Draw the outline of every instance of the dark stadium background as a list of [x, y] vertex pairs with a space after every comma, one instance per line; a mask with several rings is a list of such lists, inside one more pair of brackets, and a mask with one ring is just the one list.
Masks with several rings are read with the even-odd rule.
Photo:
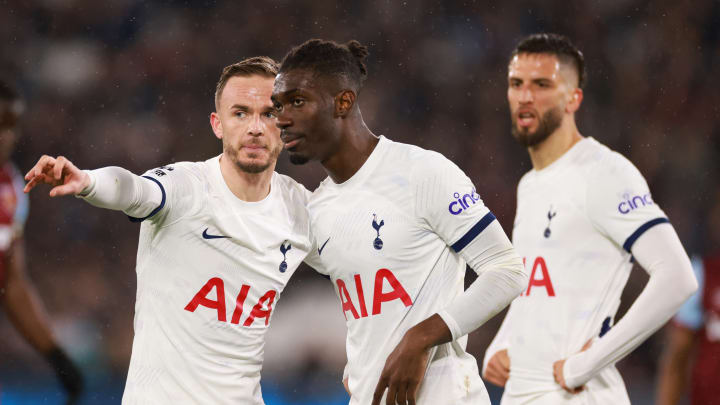
[[[16, 81], [28, 101], [22, 137], [13, 159], [24, 173], [42, 153], [67, 156], [83, 169], [117, 164], [138, 173], [169, 162], [203, 160], [220, 153], [220, 144], [209, 129], [208, 116], [213, 109], [212, 92], [222, 67], [248, 56], [264, 54], [280, 59], [290, 47], [314, 37], [345, 41], [356, 38], [370, 47], [369, 78], [359, 98], [365, 119], [374, 133], [442, 152], [464, 169], [507, 231], [511, 231], [517, 180], [531, 167], [525, 151], [511, 139], [506, 99], [506, 65], [509, 52], [523, 35], [540, 31], [556, 31], [570, 36], [585, 53], [589, 79], [578, 120], [580, 131], [622, 152], [638, 166], [691, 254], [702, 253], [706, 211], [720, 201], [718, 192], [720, 24], [720, 2], [711, 0], [687, 2], [630, 0], [553, 2], [417, 1], [256, 1], [0, 0], [0, 73]], [[130, 355], [135, 294], [135, 260], [138, 226], [127, 221], [122, 213], [95, 209], [72, 197], [51, 201], [45, 188], [31, 194], [31, 212], [26, 229], [29, 271], [46, 303], [57, 335], [86, 373], [89, 386], [85, 404], [112, 404], [120, 401]], [[267, 344], [263, 389], [268, 404], [343, 404], [346, 400], [340, 382], [344, 361], [344, 321], [330, 284], [303, 267], [291, 281], [277, 307]], [[0, 319], [0, 401], [4, 403], [61, 403], [60, 387], [44, 361], [23, 342], [3, 315]], [[618, 364], [635, 404], [651, 404], [657, 365], [663, 340], [660, 332]], [[313, 189], [325, 175], [318, 165], [291, 168], [284, 153], [277, 168]], [[497, 317], [470, 337], [469, 349], [480, 360], [502, 317]], [[624, 295], [623, 312], [648, 279], [642, 270], [635, 269]], [[495, 399], [500, 391], [489, 387]]]

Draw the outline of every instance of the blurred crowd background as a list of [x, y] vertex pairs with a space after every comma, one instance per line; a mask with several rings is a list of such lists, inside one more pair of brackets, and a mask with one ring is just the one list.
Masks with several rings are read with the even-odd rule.
[[[138, 173], [170, 162], [204, 160], [222, 151], [209, 126], [215, 84], [223, 67], [248, 56], [266, 55], [279, 59], [293, 46], [313, 37], [346, 41], [354, 38], [369, 46], [369, 77], [359, 99], [365, 120], [376, 134], [439, 151], [459, 165], [474, 181], [480, 194], [509, 233], [513, 223], [516, 181], [531, 167], [526, 151], [512, 140], [506, 97], [508, 53], [524, 35], [543, 31], [564, 33], [573, 39], [585, 54], [589, 79], [578, 121], [582, 134], [595, 138], [629, 157], [639, 168], [691, 254], [703, 253], [707, 212], [720, 202], [718, 191], [720, 138], [720, 2], [713, 0], [687, 2], [635, 0], [551, 2], [419, 1], [288, 1], [0, 0], [0, 74], [18, 84], [28, 104], [14, 161], [24, 174], [42, 154], [67, 156], [82, 169], [118, 165]], [[57, 336], [84, 370], [90, 384], [85, 403], [119, 404], [131, 351], [135, 292], [135, 259], [139, 226], [126, 220], [122, 213], [95, 209], [74, 198], [50, 200], [45, 187], [31, 194], [31, 209], [26, 228], [28, 270], [48, 308]], [[330, 283], [303, 267], [291, 281], [277, 307], [267, 344], [263, 388], [268, 404], [342, 404], [346, 399], [340, 382], [344, 363], [344, 320]], [[60, 388], [46, 363], [23, 342], [5, 318], [0, 317], [0, 403], [61, 403]], [[619, 364], [634, 404], [650, 404], [663, 336], [660, 332]], [[291, 167], [284, 153], [277, 168], [313, 189], [326, 176], [319, 165]], [[469, 349], [480, 360], [502, 317], [497, 317], [470, 337]], [[646, 274], [636, 268], [624, 295], [624, 311], [645, 284]], [[501, 392], [489, 386], [494, 399]]]

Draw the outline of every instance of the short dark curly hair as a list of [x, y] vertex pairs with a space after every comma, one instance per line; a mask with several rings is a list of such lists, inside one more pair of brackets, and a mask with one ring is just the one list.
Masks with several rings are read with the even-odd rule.
[[585, 63], [583, 54], [566, 36], [553, 33], [537, 33], [522, 39], [512, 52], [510, 59], [511, 61], [517, 54], [548, 54], [555, 55], [561, 63], [571, 64], [575, 69], [578, 75], [578, 87], [582, 88], [586, 82]]
[[10, 83], [0, 79], [0, 127], [14, 127], [20, 119], [24, 109], [24, 105], [21, 97], [17, 89]]
[[280, 68], [280, 73], [298, 69], [305, 69], [315, 72], [316, 74], [343, 78], [358, 92], [367, 76], [367, 68], [364, 61], [369, 53], [367, 48], [354, 39], [343, 44], [332, 41], [317, 39], [311, 39], [295, 47], [284, 56]]

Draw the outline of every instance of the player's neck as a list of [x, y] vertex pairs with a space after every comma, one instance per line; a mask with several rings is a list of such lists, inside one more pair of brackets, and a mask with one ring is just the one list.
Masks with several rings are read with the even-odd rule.
[[220, 159], [220, 170], [225, 183], [233, 194], [240, 199], [247, 202], [255, 202], [260, 201], [267, 197], [270, 191], [270, 187], [275, 164], [260, 173], [249, 173], [244, 171], [223, 154]]
[[327, 159], [321, 162], [329, 177], [336, 183], [343, 183], [349, 179], [361, 168], [375, 148], [379, 140], [379, 138], [371, 132], [360, 116], [359, 119], [353, 123], [349, 123], [348, 128], [345, 129], [337, 151]]
[[573, 120], [568, 120], [545, 140], [539, 144], [528, 148], [531, 161], [535, 170], [542, 170], [550, 165], [566, 153], [573, 146], [583, 138], [577, 128]]

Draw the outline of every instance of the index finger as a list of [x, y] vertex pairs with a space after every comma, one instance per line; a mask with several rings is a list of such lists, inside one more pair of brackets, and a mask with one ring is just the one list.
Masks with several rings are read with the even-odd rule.
[[380, 402], [385, 391], [388, 386], [388, 381], [386, 377], [381, 377], [376, 387], [373, 397], [372, 405], [380, 405]]
[[25, 176], [25, 180], [30, 180], [31, 178], [39, 176], [46, 168], [49, 169], [53, 167], [55, 163], [55, 159], [47, 155], [43, 155], [33, 167], [28, 172]]

